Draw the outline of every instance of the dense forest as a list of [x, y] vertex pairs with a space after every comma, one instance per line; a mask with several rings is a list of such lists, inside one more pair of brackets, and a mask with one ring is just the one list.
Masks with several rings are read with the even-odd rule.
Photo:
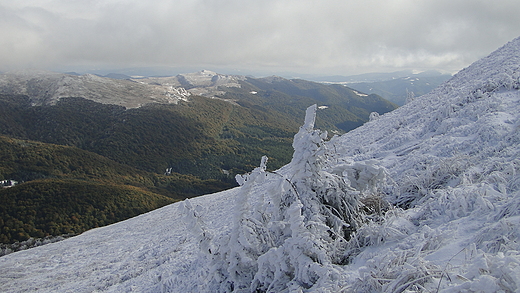
[[182, 199], [228, 188], [232, 185], [213, 179], [203, 180], [191, 175], [171, 174], [167, 176], [144, 171], [111, 160], [100, 155], [73, 147], [16, 139], [0, 136], [0, 180], [17, 180], [17, 185], [7, 188], [0, 188], [0, 243], [9, 243], [26, 240], [30, 237], [39, 238], [51, 235], [76, 234], [86, 230], [120, 221]]
[[39, 238], [51, 235], [72, 234], [77, 234], [92, 228], [108, 225], [140, 214], [174, 202], [173, 199], [146, 191], [142, 189], [128, 185], [124, 186], [100, 182], [70, 179], [40, 179], [0, 191], [0, 196], [2, 203], [0, 210], [0, 223], [1, 229], [0, 242], [7, 243], [26, 240], [30, 237]]
[[119, 162], [144, 170], [162, 174], [169, 167], [174, 172], [196, 175], [201, 178], [234, 181], [233, 176], [228, 180], [222, 170], [232, 170], [234, 174], [246, 172], [264, 154], [268, 154], [272, 159], [274, 168], [284, 165], [290, 159], [291, 149], [290, 142], [299, 124], [287, 117], [272, 114], [260, 109], [249, 109], [226, 102], [194, 96], [190, 102], [177, 105], [152, 104], [139, 108], [126, 110], [122, 107], [101, 104], [80, 98], [65, 98], [52, 106], [35, 106], [23, 105], [25, 96], [11, 96], [10, 99], [20, 101], [14, 104], [0, 100], [1, 122], [8, 127], [2, 129], [2, 134], [14, 137], [76, 147], [96, 153]]

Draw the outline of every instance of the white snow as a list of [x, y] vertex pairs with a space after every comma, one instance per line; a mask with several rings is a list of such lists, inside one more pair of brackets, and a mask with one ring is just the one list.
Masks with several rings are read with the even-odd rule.
[[42, 71], [27, 70], [29, 71], [12, 72], [4, 74], [0, 74], [0, 86], [3, 92], [9, 94], [21, 94], [29, 96], [33, 105], [41, 105], [54, 104], [62, 98], [71, 97], [83, 97], [101, 103], [119, 105], [129, 108], [138, 108], [144, 104], [155, 103], [171, 103], [175, 104], [181, 101], [187, 101], [191, 93], [181, 87], [175, 87], [166, 83], [162, 84], [155, 82], [143, 82], [150, 79], [146, 79], [133, 81], [127, 80], [117, 80], [90, 74], [79, 76]]
[[4, 188], [9, 188], [14, 186], [18, 184], [18, 182], [14, 180], [0, 180], [0, 186], [2, 186]]
[[248, 174], [238, 177], [241, 187], [176, 203], [126, 221], [89, 231], [63, 241], [11, 254], [0, 258], [0, 292], [248, 292], [256, 290], [274, 292], [520, 292], [520, 37], [483, 59], [466, 68], [435, 90], [387, 114], [373, 117], [370, 122], [344, 135], [325, 141], [326, 134], [314, 129], [315, 106], [308, 109], [305, 121], [294, 141], [295, 154], [291, 163], [274, 173], [266, 171], [267, 158], [262, 159], [259, 167]]
[[361, 96], [369, 96], [366, 94], [360, 93], [354, 90], [352, 90], [356, 95]]

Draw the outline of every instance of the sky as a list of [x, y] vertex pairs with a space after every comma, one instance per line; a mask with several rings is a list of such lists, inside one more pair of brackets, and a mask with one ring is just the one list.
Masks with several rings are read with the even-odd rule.
[[191, 72], [206, 69], [228, 74], [275, 75], [350, 75], [373, 72], [390, 72], [404, 70], [439, 70], [443, 72], [454, 73], [483, 57], [520, 35], [520, 1], [515, 0], [284, 0], [26, 0], [0, 0], [0, 72], [28, 69], [86, 72], [115, 72], [129, 74], [173, 74]]

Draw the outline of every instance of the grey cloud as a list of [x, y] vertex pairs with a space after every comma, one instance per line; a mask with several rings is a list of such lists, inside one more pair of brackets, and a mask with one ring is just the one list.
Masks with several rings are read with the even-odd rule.
[[57, 68], [65, 66], [86, 66], [110, 68], [168, 66], [175, 67], [188, 66], [233, 68], [276, 72], [291, 71], [304, 73], [349, 74], [382, 70], [389, 71], [405, 68], [457, 70], [484, 56], [519, 34], [520, 20], [515, 14], [520, 8], [519, 1], [476, 1], [430, 0], [426, 1], [338, 0], [317, 1], [303, 0], [264, 1], [236, 0], [119, 1], [115, 0], [95, 1], [68, 1], [62, 0], [26, 1], [0, 6], [0, 30], [1, 34], [0, 71], [26, 67]]

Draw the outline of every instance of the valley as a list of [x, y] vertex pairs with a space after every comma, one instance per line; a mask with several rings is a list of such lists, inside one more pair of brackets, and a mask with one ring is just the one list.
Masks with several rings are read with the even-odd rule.
[[[13, 180], [19, 183], [15, 186], [0, 190], [0, 196], [12, 199], [3, 203], [2, 210], [5, 225], [0, 242], [24, 241], [30, 237], [55, 236], [65, 233], [80, 233], [91, 228], [122, 220], [178, 200], [215, 192], [236, 186], [235, 175], [250, 172], [264, 154], [269, 157], [269, 170], [275, 170], [290, 162], [292, 155], [292, 141], [307, 107], [316, 103], [322, 106], [318, 112], [316, 124], [333, 135], [344, 133], [367, 122], [370, 112], [384, 113], [394, 109], [395, 105], [375, 95], [363, 94], [340, 85], [327, 85], [301, 80], [290, 80], [277, 77], [259, 78], [220, 75], [208, 70], [194, 73], [169, 77], [122, 80], [90, 75], [79, 76], [46, 72], [5, 74], [0, 76], [0, 130], [3, 151], [0, 163], [0, 180]], [[93, 210], [100, 215], [114, 212], [99, 206], [93, 209], [89, 200], [107, 196], [107, 202], [125, 202], [121, 213], [101, 221], [92, 221]], [[59, 219], [52, 221], [46, 215], [35, 213], [20, 213], [19, 209], [29, 204], [28, 210], [43, 210], [51, 202]], [[39, 201], [29, 197], [28, 188], [38, 195]], [[130, 193], [129, 199], [121, 200]]]

